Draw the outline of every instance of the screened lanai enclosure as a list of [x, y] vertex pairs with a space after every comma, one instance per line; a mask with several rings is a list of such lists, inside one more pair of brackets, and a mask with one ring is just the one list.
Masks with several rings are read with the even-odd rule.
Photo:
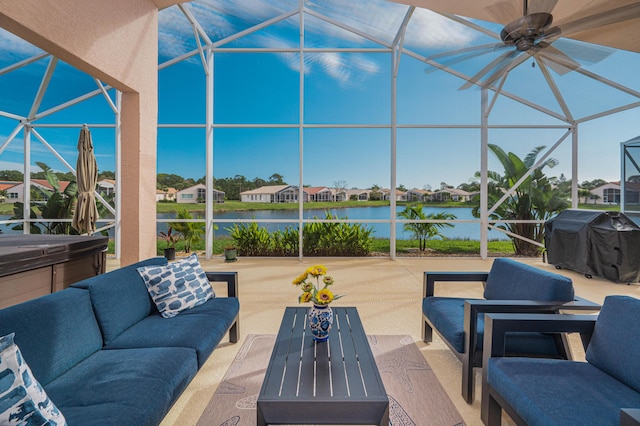
[[[214, 240], [228, 239], [231, 228], [256, 224], [270, 232], [296, 230], [297, 257], [306, 254], [304, 235], [309, 225], [336, 223], [363, 227], [374, 238], [390, 241], [385, 253], [395, 258], [399, 241], [413, 239], [421, 224], [439, 232], [431, 238], [479, 241], [477, 256], [488, 257], [491, 240], [510, 240], [543, 248], [542, 236], [524, 230], [541, 225], [562, 208], [578, 208], [580, 181], [621, 181], [620, 143], [638, 134], [640, 43], [629, 32], [640, 15], [639, 2], [557, 1], [434, 1], [258, 0], [252, 1], [194, 0], [159, 11], [157, 174], [199, 188], [177, 192], [177, 201], [201, 204], [192, 218], [177, 221], [205, 224], [206, 258], [213, 256]], [[0, 166], [5, 202], [19, 201], [14, 211], [0, 216], [1, 233], [30, 233], [34, 224], [71, 222], [71, 218], [47, 217], [29, 207], [35, 202], [43, 203], [55, 192], [64, 193], [66, 186], [45, 181], [50, 171], [61, 171], [73, 180], [78, 134], [84, 123], [91, 129], [102, 180], [96, 191], [101, 215], [97, 230], [110, 233], [115, 242], [115, 255], [119, 256], [122, 237], [119, 224], [122, 185], [120, 125], [121, 99], [119, 91], [2, 29], [0, 71]], [[159, 233], [176, 221], [175, 214], [159, 209], [155, 219]], [[531, 215], [517, 216], [516, 207], [523, 200], [540, 207]], [[415, 203], [421, 206], [423, 215], [402, 214]], [[166, 197], [167, 187], [159, 188], [158, 200]], [[342, 209], [339, 202], [360, 201]], [[242, 207], [224, 208], [242, 200]], [[317, 203], [331, 200], [331, 208]]]

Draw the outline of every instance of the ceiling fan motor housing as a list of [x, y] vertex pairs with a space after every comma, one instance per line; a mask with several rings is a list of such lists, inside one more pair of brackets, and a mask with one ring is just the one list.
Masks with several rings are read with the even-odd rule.
[[534, 47], [537, 40], [544, 35], [544, 30], [550, 26], [553, 20], [552, 14], [547, 13], [533, 13], [521, 17], [511, 22], [504, 27], [500, 35], [503, 42], [515, 45], [518, 51], [527, 51]]

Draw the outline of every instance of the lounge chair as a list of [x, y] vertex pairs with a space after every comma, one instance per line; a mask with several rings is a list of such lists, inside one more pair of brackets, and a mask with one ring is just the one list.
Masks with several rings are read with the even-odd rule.
[[[488, 425], [500, 425], [503, 408], [517, 425], [623, 425], [640, 424], [640, 300], [626, 296], [608, 296], [605, 300], [599, 315], [554, 315], [488, 314], [486, 318], [485, 349], [485, 368], [483, 372], [482, 419]], [[513, 330], [536, 332], [579, 332], [586, 350], [586, 362], [565, 360], [504, 357], [504, 347], [505, 335]]]
[[[506, 258], [494, 259], [490, 272], [424, 272], [424, 288], [422, 332], [424, 342], [432, 342], [432, 330], [435, 329], [452, 351], [462, 361], [462, 395], [467, 403], [473, 403], [474, 377], [474, 367], [482, 367], [482, 359], [484, 324], [484, 314], [490, 312], [516, 312], [557, 313], [563, 310], [597, 310], [600, 306], [575, 296], [572, 281], [567, 277]], [[549, 335], [537, 333], [524, 335], [520, 334], [509, 336], [508, 353], [566, 358], [570, 356], [564, 335]], [[471, 299], [447, 297], [438, 297], [434, 295], [436, 282], [451, 285], [467, 281], [485, 282], [484, 299]]]

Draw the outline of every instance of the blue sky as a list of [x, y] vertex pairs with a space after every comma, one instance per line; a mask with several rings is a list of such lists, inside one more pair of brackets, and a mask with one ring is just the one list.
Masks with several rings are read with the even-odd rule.
[[[295, 128], [219, 128], [215, 130], [214, 177], [268, 178], [274, 173], [282, 174], [288, 183], [299, 183], [299, 156], [299, 56], [295, 53], [217, 53], [215, 58], [214, 123], [282, 125]], [[385, 126], [390, 124], [391, 111], [390, 54], [386, 53], [306, 53], [304, 69], [304, 120], [305, 124]], [[386, 128], [363, 129], [329, 128], [308, 128], [304, 130], [304, 184], [330, 186], [341, 180], [351, 187], [389, 186], [390, 129]], [[441, 181], [454, 185], [468, 181], [479, 168], [480, 130], [400, 128], [397, 134], [397, 183], [410, 187], [439, 187]], [[425, 63], [403, 54], [398, 73], [397, 123], [408, 126], [421, 124], [478, 125], [480, 121], [480, 89], [457, 90], [465, 81], [441, 71], [427, 72]], [[580, 124], [579, 181], [596, 179], [619, 180], [620, 143], [639, 135], [638, 109]], [[159, 123], [164, 124], [203, 124], [205, 120], [205, 76], [198, 55], [159, 71]], [[296, 7], [297, 0], [245, 0], [241, 2], [215, 1], [195, 1], [186, 5], [215, 42]], [[393, 38], [407, 6], [380, 1], [306, 1], [308, 9], [389, 42]], [[405, 48], [423, 56], [495, 40], [427, 11], [416, 11], [407, 30]], [[205, 129], [160, 129], [158, 133], [158, 172], [199, 178], [205, 175]], [[560, 77], [552, 72], [575, 117], [583, 117], [633, 101], [631, 96], [612, 89], [574, 72]], [[26, 115], [48, 61], [43, 59], [16, 72], [0, 75], [0, 110]], [[160, 64], [196, 48], [191, 27], [176, 6], [160, 12]], [[503, 88], [509, 92], [541, 104], [554, 111], [561, 111], [537, 68], [532, 68], [529, 60], [511, 72]], [[305, 21], [305, 46], [310, 47], [370, 48], [380, 46], [308, 14]], [[561, 129], [491, 129], [490, 140], [523, 157], [537, 145], [552, 146], [566, 131]], [[52, 85], [39, 112], [97, 88], [90, 77], [61, 63], [57, 66]], [[228, 44], [223, 47], [298, 47], [298, 15]], [[637, 73], [640, 55], [613, 50], [607, 59], [584, 68], [638, 90]], [[493, 108], [489, 124], [534, 124], [559, 125], [560, 121], [501, 97]], [[104, 100], [98, 97], [53, 115], [42, 122], [101, 124], [113, 122], [113, 116]], [[36, 128], [39, 132], [71, 165], [75, 165], [78, 129]], [[40, 51], [0, 30], [0, 69]], [[100, 170], [114, 170], [113, 130], [93, 126], [92, 131]], [[22, 167], [22, 137], [18, 137], [0, 156], [0, 169]], [[568, 140], [553, 155], [561, 164], [549, 174], [570, 176], [570, 145]], [[44, 161], [53, 168], [66, 171], [63, 164], [34, 139], [32, 161]], [[471, 75], [493, 58], [490, 54], [451, 65], [458, 71]], [[17, 121], [0, 116], [0, 143], [11, 133]], [[490, 169], [501, 169], [490, 156]], [[500, 26], [483, 23], [488, 28], [499, 32]]]

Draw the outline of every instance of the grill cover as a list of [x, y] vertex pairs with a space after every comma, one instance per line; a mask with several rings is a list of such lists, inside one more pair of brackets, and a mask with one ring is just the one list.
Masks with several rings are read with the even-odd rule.
[[588, 275], [602, 277], [615, 282], [631, 283], [640, 281], [640, 227], [633, 222], [630, 218], [622, 213], [610, 211], [578, 210], [570, 209], [562, 212], [545, 223], [545, 246], [547, 250], [548, 262], [558, 267], [573, 270]]

